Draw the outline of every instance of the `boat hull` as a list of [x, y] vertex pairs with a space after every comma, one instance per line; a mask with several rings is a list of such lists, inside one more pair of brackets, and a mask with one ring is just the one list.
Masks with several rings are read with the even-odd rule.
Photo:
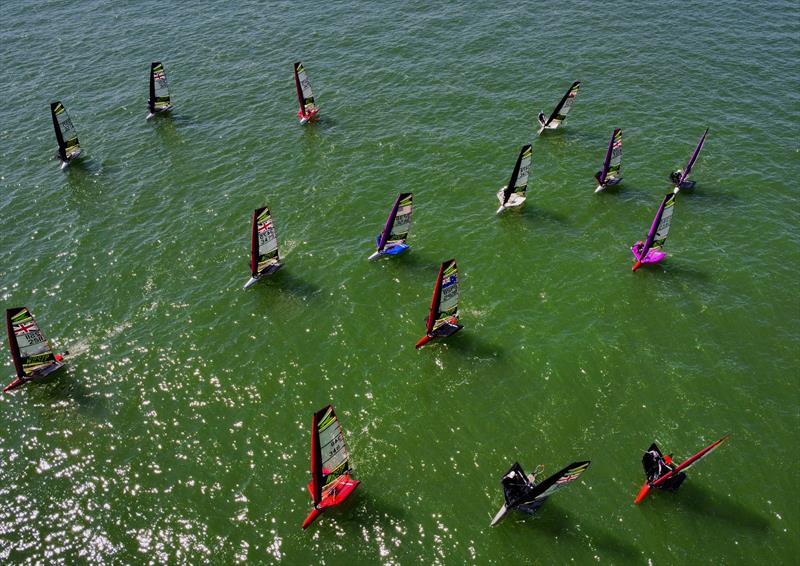
[[502, 520], [507, 514], [510, 510], [504, 502], [501, 508], [494, 517], [489, 526], [494, 526]]
[[[360, 480], [351, 479], [349, 475], [345, 475], [328, 494], [309, 513], [303, 523], [302, 528], [306, 529], [328, 508], [339, 504], [345, 501], [360, 484]], [[309, 490], [311, 491], [310, 483]]]

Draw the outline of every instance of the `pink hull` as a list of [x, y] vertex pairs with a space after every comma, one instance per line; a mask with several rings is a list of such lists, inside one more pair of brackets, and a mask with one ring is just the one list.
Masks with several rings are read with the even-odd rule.
[[656, 263], [661, 261], [667, 254], [659, 249], [650, 249], [646, 255], [643, 258], [639, 256], [637, 250], [640, 249], [644, 242], [638, 241], [631, 247], [631, 251], [637, 260], [643, 263]]

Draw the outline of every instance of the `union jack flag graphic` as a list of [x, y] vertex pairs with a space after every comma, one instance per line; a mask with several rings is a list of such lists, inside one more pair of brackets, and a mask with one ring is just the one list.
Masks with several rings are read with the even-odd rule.
[[568, 474], [558, 479], [556, 483], [561, 484], [568, 483], [576, 479], [580, 476], [580, 473], [576, 473], [574, 474]]
[[165, 81], [166, 79], [164, 71], [158, 71], [154, 73], [154, 79], [158, 81]]
[[21, 323], [14, 325], [14, 330], [15, 334], [26, 334], [38, 330], [34, 321], [29, 323]]
[[267, 219], [267, 220], [263, 222], [259, 222], [258, 227], [258, 232], [260, 233], [264, 233], [268, 231], [272, 226], [272, 221], [271, 219]]

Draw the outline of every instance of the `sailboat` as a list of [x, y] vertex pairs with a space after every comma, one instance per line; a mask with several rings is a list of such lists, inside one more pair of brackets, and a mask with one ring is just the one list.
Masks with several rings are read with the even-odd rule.
[[574, 81], [570, 87], [548, 118], [544, 120], [544, 113], [541, 111], [538, 118], [540, 126], [538, 133], [539, 135], [546, 129], [556, 129], [563, 123], [569, 112], [581, 85], [581, 81]]
[[243, 288], [247, 289], [256, 283], [260, 278], [270, 275], [282, 267], [280, 260], [276, 230], [268, 207], [266, 206], [254, 210], [252, 218], [251, 229], [251, 277]]
[[435, 338], [451, 336], [463, 328], [459, 323], [458, 316], [459, 289], [457, 263], [455, 259], [450, 259], [441, 264], [433, 294], [429, 314], [426, 321], [426, 334], [417, 342], [415, 347], [419, 348]]
[[16, 388], [31, 380], [43, 377], [63, 367], [63, 358], [68, 352], [61, 354], [55, 353], [27, 307], [17, 307], [6, 310], [7, 332], [10, 350], [16, 371], [16, 378], [2, 390], [6, 392]]
[[528, 144], [522, 147], [512, 173], [509, 183], [498, 191], [497, 195], [500, 205], [496, 212], [498, 214], [507, 208], [518, 207], [522, 205], [526, 199], [526, 193], [532, 158], [532, 146]]
[[60, 101], [51, 103], [51, 114], [58, 146], [57, 156], [61, 162], [61, 170], [65, 169], [73, 159], [77, 158], [82, 152], [78, 139], [76, 130], [64, 106]]
[[622, 180], [620, 173], [622, 154], [622, 129], [616, 128], [612, 134], [605, 157], [602, 169], [595, 174], [598, 185], [595, 191], [597, 193], [609, 186], [618, 184]]
[[724, 435], [723, 437], [707, 446], [678, 465], [673, 464], [670, 456], [664, 456], [655, 442], [650, 447], [644, 454], [642, 461], [647, 479], [640, 489], [634, 501], [636, 505], [643, 500], [651, 488], [676, 490], [686, 478], [685, 471], [715, 450], [721, 444], [728, 439], [730, 435]]
[[310, 121], [317, 121], [320, 108], [316, 105], [311, 85], [303, 65], [300, 61], [294, 64], [294, 74], [299, 104], [299, 109], [297, 113], [301, 126]]
[[505, 499], [504, 503], [491, 522], [490, 526], [494, 526], [503, 519], [510, 510], [516, 510], [533, 515], [549, 496], [579, 478], [582, 473], [589, 467], [591, 461], [581, 461], [573, 463], [538, 483], [536, 481], [536, 475], [541, 472], [543, 466], [538, 467], [535, 473], [526, 475], [520, 464], [515, 462], [501, 480]]
[[377, 251], [370, 255], [368, 259], [373, 260], [385, 255], [398, 255], [411, 247], [406, 242], [411, 227], [413, 203], [413, 193], [399, 193], [387, 218], [383, 231], [376, 238]]
[[168, 112], [172, 108], [166, 75], [164, 67], [161, 62], [152, 62], [149, 77], [149, 91], [148, 108], [149, 112], [147, 119], [151, 118], [157, 114]]
[[302, 526], [305, 530], [326, 508], [340, 504], [353, 492], [361, 481], [351, 478], [352, 469], [349, 452], [340, 423], [331, 404], [313, 414], [311, 444], [311, 480], [307, 486], [315, 506], [304, 521]]
[[674, 193], [678, 193], [682, 189], [692, 189], [695, 185], [695, 181], [689, 181], [688, 177], [694, 164], [705, 141], [709, 129], [706, 128], [690, 158], [686, 166], [683, 170], [678, 170], [671, 173], [670, 178], [671, 181], [674, 185]]
[[638, 241], [630, 248], [636, 260], [632, 270], [635, 271], [644, 263], [656, 263], [662, 260], [667, 255], [662, 249], [666, 241], [671, 224], [672, 215], [674, 210], [675, 196], [673, 193], [667, 193], [664, 198], [654, 218], [645, 241]]

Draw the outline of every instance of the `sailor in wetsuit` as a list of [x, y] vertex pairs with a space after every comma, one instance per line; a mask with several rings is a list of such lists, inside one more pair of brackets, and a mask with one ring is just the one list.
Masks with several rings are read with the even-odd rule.
[[[663, 455], [660, 451], [657, 445], [653, 443], [643, 456], [642, 461], [649, 485], [652, 484], [664, 475], [675, 469], [676, 465], [674, 464], [670, 455]], [[672, 491], [677, 490], [686, 478], [686, 473], [680, 472], [654, 487]]]
[[680, 182], [683, 171], [680, 169], [675, 171], [670, 174], [670, 180], [673, 184], [677, 186]]
[[545, 115], [543, 111], [540, 111], [540, 112], [537, 117], [537, 118], [539, 122], [540, 126], [544, 127], [546, 123], [546, 119]]

